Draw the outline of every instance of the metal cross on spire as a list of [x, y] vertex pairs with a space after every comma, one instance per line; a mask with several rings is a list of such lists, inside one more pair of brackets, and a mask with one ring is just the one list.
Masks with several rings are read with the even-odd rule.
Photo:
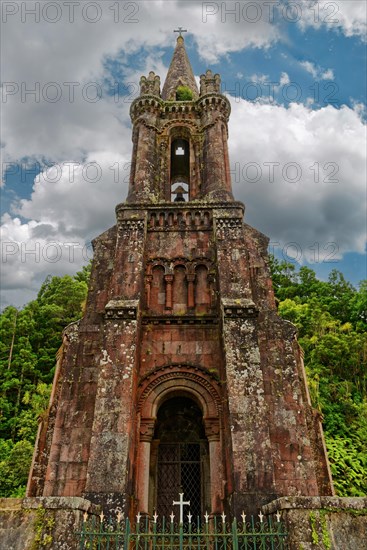
[[184, 502], [183, 497], [184, 497], [184, 493], [179, 493], [179, 501], [173, 501], [173, 505], [179, 505], [180, 509], [180, 524], [183, 524], [183, 507], [186, 505], [190, 506], [190, 501], [188, 501]]
[[184, 27], [178, 27], [177, 31], [176, 28], [173, 32], [177, 33], [175, 32], [179, 33], [180, 38], [183, 35], [181, 34], [187, 32], [187, 30], [185, 29], [182, 28]]

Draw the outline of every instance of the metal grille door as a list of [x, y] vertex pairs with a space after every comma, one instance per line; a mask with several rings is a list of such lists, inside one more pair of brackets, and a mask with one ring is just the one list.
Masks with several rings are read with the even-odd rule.
[[201, 460], [201, 443], [161, 443], [158, 450], [157, 479], [158, 483], [157, 492], [157, 511], [159, 515], [168, 517], [171, 513], [173, 509], [172, 502], [177, 499], [180, 492], [184, 493], [185, 499], [190, 501], [190, 511], [194, 518], [201, 515], [202, 489]]

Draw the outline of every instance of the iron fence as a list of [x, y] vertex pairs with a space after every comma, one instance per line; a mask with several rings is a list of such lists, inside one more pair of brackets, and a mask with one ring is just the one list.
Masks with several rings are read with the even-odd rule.
[[279, 515], [273, 521], [271, 517], [265, 518], [261, 513], [256, 519], [252, 516], [248, 518], [243, 513], [239, 522], [235, 518], [231, 523], [226, 521], [225, 515], [210, 518], [207, 513], [202, 521], [199, 517], [195, 518], [189, 514], [183, 523], [176, 523], [173, 513], [168, 519], [154, 515], [152, 519], [138, 515], [134, 524], [119, 514], [114, 518], [106, 518], [102, 513], [100, 517], [89, 517], [85, 514], [81, 530], [78, 533], [79, 543], [79, 549], [98, 550], [288, 550], [286, 531]]

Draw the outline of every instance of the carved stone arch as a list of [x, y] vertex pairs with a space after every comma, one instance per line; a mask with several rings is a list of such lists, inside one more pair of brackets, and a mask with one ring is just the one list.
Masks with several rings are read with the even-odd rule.
[[192, 267], [195, 272], [195, 269], [201, 265], [206, 267], [208, 270], [209, 273], [212, 268], [213, 264], [211, 260], [207, 258], [203, 257], [202, 258], [198, 258], [193, 260], [192, 263]]
[[138, 409], [141, 414], [141, 418], [155, 418], [158, 408], [169, 396], [174, 394], [189, 395], [196, 401], [202, 410], [204, 418], [219, 418], [221, 411], [221, 402], [219, 384], [209, 373], [199, 367], [190, 365], [167, 365], [156, 370], [151, 373], [140, 382], [139, 389]]
[[177, 119], [172, 120], [168, 120], [161, 125], [160, 134], [172, 135], [172, 131], [175, 127], [180, 128], [187, 128], [188, 132], [189, 130], [191, 136], [195, 130], [195, 133], [199, 133], [200, 129], [199, 125], [196, 121], [192, 120], [183, 120], [177, 121]]
[[147, 268], [153, 269], [156, 266], [162, 266], [164, 269], [166, 273], [167, 271], [168, 262], [166, 259], [162, 258], [155, 258], [149, 262]]
[[173, 259], [172, 263], [172, 267], [174, 268], [180, 266], [184, 267], [187, 272], [187, 267], [188, 261], [186, 258], [180, 257], [178, 258]]

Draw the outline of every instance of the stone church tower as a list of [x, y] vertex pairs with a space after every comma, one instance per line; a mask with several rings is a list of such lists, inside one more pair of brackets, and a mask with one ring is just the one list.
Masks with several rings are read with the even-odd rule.
[[306, 384], [302, 357], [294, 326], [278, 317], [268, 265], [267, 237], [243, 222], [244, 205], [232, 197], [227, 141], [230, 103], [220, 91], [220, 76], [208, 70], [201, 78], [199, 91], [184, 46], [184, 39], [180, 35], [162, 92], [159, 77], [152, 72], [140, 80], [141, 93], [131, 106], [133, 150], [128, 200], [116, 207], [117, 224], [94, 240], [93, 266], [85, 316], [65, 329], [48, 416], [40, 426], [28, 488], [28, 496], [83, 496], [110, 509], [124, 508], [130, 513], [169, 514], [180, 491], [191, 501], [191, 514], [256, 512], [262, 504], [284, 495], [332, 495], [332, 486], [319, 417], [312, 410]]

